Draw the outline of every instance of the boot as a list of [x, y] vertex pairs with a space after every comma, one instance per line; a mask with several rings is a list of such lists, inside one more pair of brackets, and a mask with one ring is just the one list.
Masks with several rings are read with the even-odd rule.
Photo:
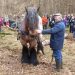
[[63, 62], [61, 62], [61, 69], [63, 69]]
[[57, 59], [56, 61], [56, 68], [57, 72], [61, 72], [60, 71], [63, 67], [62, 66], [62, 62], [60, 63]]

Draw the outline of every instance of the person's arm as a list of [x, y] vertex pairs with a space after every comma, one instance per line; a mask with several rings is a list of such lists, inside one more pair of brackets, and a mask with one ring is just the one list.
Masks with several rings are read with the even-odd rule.
[[44, 30], [43, 29], [42, 34], [51, 34], [56, 33], [64, 29], [65, 27], [64, 23], [63, 25], [57, 24], [59, 25], [55, 25], [53, 28]]

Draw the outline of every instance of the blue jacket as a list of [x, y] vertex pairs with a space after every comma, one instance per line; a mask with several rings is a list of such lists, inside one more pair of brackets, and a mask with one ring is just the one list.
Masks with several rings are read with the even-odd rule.
[[53, 28], [44, 30], [43, 29], [42, 34], [51, 34], [50, 42], [50, 46], [53, 50], [58, 49], [59, 49], [59, 50], [63, 48], [64, 38], [65, 29], [65, 25], [63, 21], [61, 21], [57, 23], [56, 22]]

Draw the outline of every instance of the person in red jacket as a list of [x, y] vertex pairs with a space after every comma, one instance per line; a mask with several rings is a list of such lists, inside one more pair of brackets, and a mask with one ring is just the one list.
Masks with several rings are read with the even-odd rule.
[[47, 29], [47, 26], [48, 20], [46, 16], [43, 16], [42, 19], [43, 29]]

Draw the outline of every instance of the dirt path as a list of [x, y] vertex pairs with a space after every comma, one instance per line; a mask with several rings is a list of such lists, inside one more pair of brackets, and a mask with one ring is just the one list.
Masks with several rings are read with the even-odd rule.
[[51, 53], [52, 53], [49, 47], [47, 45], [44, 50], [45, 50], [45, 55], [43, 56], [42, 54], [39, 58], [39, 60], [40, 64], [36, 66], [25, 64], [21, 64], [21, 48], [22, 48], [20, 43], [21, 42], [17, 41], [16, 37], [16, 33], [12, 31], [8, 31], [13, 35], [4, 35], [6, 36], [1, 38], [0, 36], [0, 75], [75, 75], [75, 50], [74, 52], [75, 48], [75, 41], [65, 40], [65, 44], [64, 46], [63, 53], [64, 69], [59, 72], [59, 73], [55, 71], [53, 67], [54, 67], [54, 61], [52, 65], [51, 67], [50, 65], [51, 57]]

